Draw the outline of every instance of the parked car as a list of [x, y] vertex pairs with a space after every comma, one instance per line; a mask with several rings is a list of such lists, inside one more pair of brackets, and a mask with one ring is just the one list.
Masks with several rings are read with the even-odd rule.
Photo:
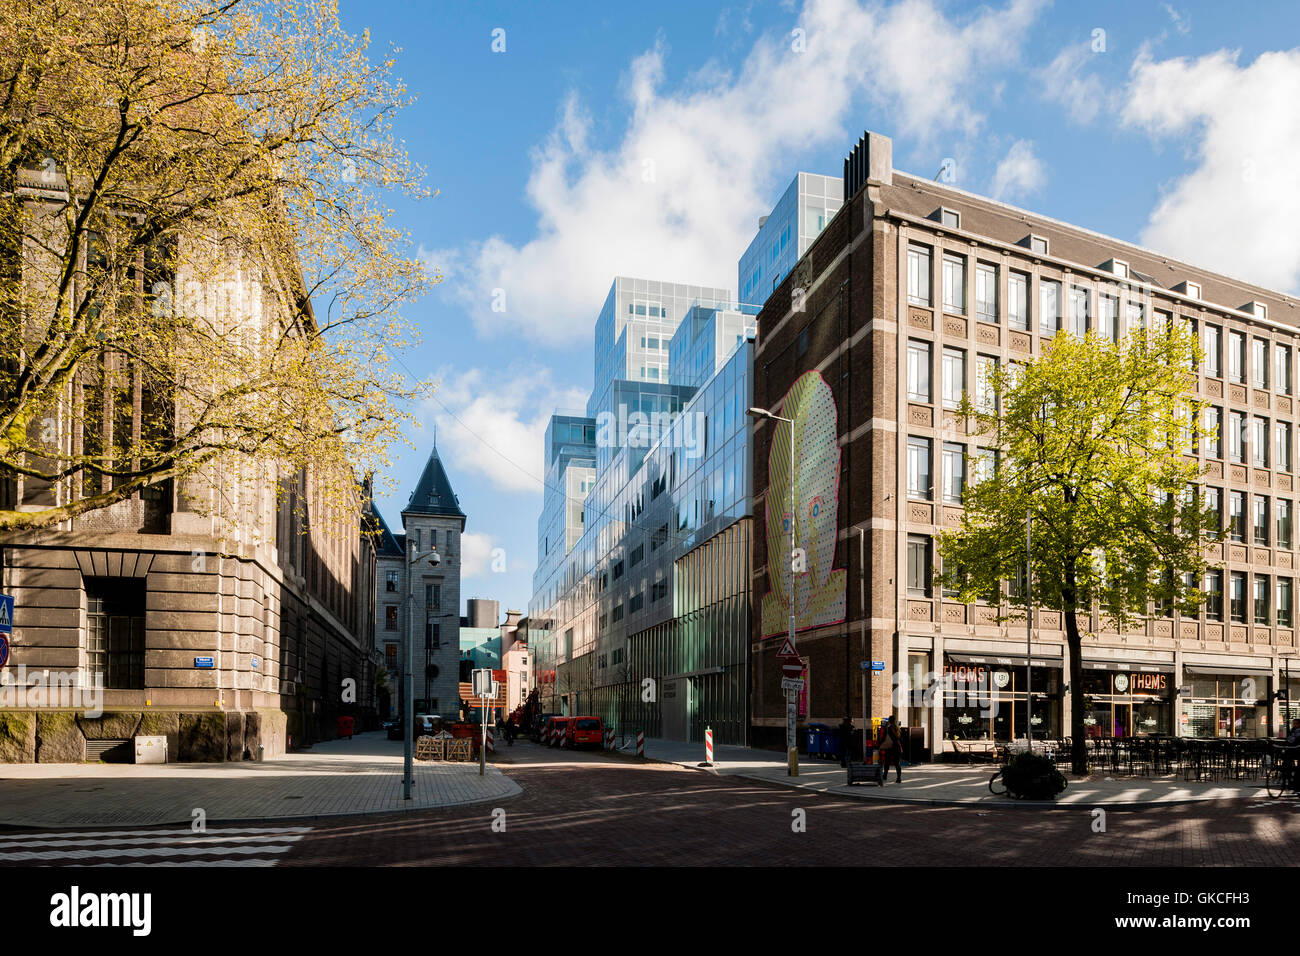
[[544, 731], [543, 743], [549, 747], [562, 745], [567, 723], [570, 718], [559, 716], [552, 716], [547, 721]]
[[592, 716], [576, 716], [568, 719], [565, 725], [563, 746], [572, 749], [592, 747], [599, 748], [603, 746], [603, 727], [602, 722], [599, 718]]

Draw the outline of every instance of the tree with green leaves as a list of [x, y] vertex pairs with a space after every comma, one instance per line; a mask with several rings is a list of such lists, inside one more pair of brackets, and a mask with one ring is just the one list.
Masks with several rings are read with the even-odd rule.
[[1194, 449], [1205, 404], [1195, 397], [1198, 346], [1192, 333], [1180, 325], [1137, 330], [1116, 343], [1090, 332], [1083, 340], [1062, 332], [1033, 361], [993, 369], [973, 400], [966, 396], [961, 411], [975, 440], [995, 453], [972, 456], [960, 527], [940, 534], [941, 582], [967, 603], [1000, 591], [1002, 580], [1023, 581], [1026, 567], [1026, 520], [1033, 522], [1029, 586], [1011, 587], [1007, 599], [1014, 608], [1045, 607], [1062, 611], [1070, 658], [1072, 770], [1086, 773], [1081, 640], [1096, 608], [1107, 628], [1122, 631], [1137, 618], [1179, 609], [1192, 614], [1204, 598], [1199, 586], [1207, 566], [1207, 544], [1220, 538], [1218, 515], [1202, 506], [1198, 485], [1202, 470]]

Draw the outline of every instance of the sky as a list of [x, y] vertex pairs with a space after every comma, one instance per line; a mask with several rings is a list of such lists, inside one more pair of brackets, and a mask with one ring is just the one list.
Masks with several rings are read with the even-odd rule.
[[592, 385], [594, 322], [616, 274], [736, 289], [737, 259], [798, 170], [840, 176], [843, 157], [866, 128], [892, 137], [895, 168], [933, 177], [947, 167], [954, 185], [1151, 248], [1212, 270], [1294, 294], [1300, 286], [1300, 3], [1087, 3], [1020, 1], [979, 5], [923, 0], [620, 4], [477, 4], [342, 0], [341, 19], [351, 32], [369, 31], [374, 57], [395, 49], [397, 74], [417, 100], [398, 116], [394, 129], [437, 197], [393, 203], [395, 222], [412, 236], [412, 252], [443, 277], [433, 291], [405, 311], [423, 337], [401, 360], [410, 373], [439, 381], [434, 398], [421, 406], [377, 498], [393, 530], [435, 440], [466, 516], [461, 596], [497, 599], [504, 609], [528, 610], [542, 496], [543, 433], [554, 408], [583, 408]]

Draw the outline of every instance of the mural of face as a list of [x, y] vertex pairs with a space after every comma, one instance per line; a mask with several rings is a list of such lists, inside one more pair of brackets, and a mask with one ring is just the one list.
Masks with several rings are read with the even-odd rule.
[[[840, 451], [837, 440], [837, 411], [831, 390], [818, 371], [808, 371], [794, 383], [782, 401], [783, 416], [793, 420], [793, 427], [776, 422], [768, 462], [769, 481], [765, 502], [769, 582], [772, 589], [762, 597], [762, 635], [786, 634], [792, 601], [799, 631], [844, 621], [846, 614], [846, 569], [832, 569], [838, 529], [838, 494]], [[789, 560], [789, 521], [794, 520], [795, 549], [804, 557], [798, 568]], [[794, 515], [788, 514], [791, 481], [794, 487]], [[791, 476], [790, 438], [794, 440], [794, 472]]]

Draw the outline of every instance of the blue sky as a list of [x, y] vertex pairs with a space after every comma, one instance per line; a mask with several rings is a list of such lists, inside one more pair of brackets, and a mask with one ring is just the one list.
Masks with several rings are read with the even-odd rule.
[[[798, 169], [839, 175], [843, 155], [866, 127], [893, 137], [895, 167], [933, 177], [947, 158], [954, 161], [954, 184], [1290, 293], [1300, 288], [1300, 181], [1300, 5], [1292, 3], [958, 3], [821, 0], [735, 4], [437, 4], [342, 0], [343, 22], [353, 32], [369, 29], [375, 53], [398, 46], [396, 72], [419, 99], [399, 117], [395, 129], [439, 196], [396, 206], [397, 220], [443, 283], [407, 312], [422, 331], [422, 344], [402, 358], [410, 370], [441, 380], [436, 401], [415, 411], [420, 424], [394, 453], [393, 485], [379, 503], [394, 530], [437, 428], [438, 445], [468, 519], [463, 593], [526, 610], [535, 560], [543, 428], [554, 406], [583, 407], [592, 379], [592, 324], [616, 273], [735, 288], [737, 261], [757, 225]], [[504, 52], [492, 50], [497, 29], [504, 30]]]

